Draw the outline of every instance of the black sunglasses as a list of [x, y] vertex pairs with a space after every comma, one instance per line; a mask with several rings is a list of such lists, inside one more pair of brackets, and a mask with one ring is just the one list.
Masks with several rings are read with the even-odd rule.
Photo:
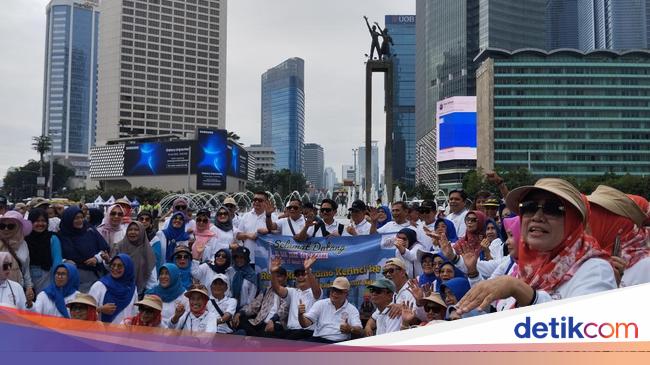
[[434, 305], [425, 305], [423, 308], [425, 312], [435, 312], [439, 311], [440, 308], [438, 306]]
[[227, 212], [221, 212], [217, 213], [217, 216], [229, 216], [229, 213]]
[[115, 217], [114, 216], [122, 217], [125, 215], [121, 212], [116, 212], [114, 211], [110, 213], [110, 217], [111, 216]]
[[320, 212], [325, 213], [329, 213], [333, 211], [333, 209], [331, 208], [322, 208], [321, 207]]
[[198, 223], [205, 223], [209, 222], [209, 219], [207, 218], [197, 218], [196, 221]]
[[148, 222], [152, 220], [148, 217], [141, 217], [137, 219], [139, 220], [137, 221], [144, 222]]
[[387, 269], [382, 272], [382, 273], [385, 277], [386, 274], [391, 274], [391, 275], [396, 271], [402, 270], [399, 268], [389, 268], [391, 269]]
[[265, 199], [260, 198], [252, 198], [254, 199], [251, 201], [256, 202], [260, 203], [265, 201], [263, 200]]
[[180, 255], [176, 255], [176, 259], [184, 259], [186, 260], [190, 258], [190, 256], [185, 254], [178, 254]]
[[291, 205], [287, 207], [287, 210], [297, 210], [301, 208], [299, 206]]
[[339, 294], [344, 292], [345, 291], [340, 289], [333, 287], [332, 286], [331, 291], [335, 293], [339, 293]]
[[555, 200], [547, 200], [544, 204], [540, 204], [535, 201], [526, 201], [519, 204], [519, 210], [521, 215], [534, 215], [540, 208], [542, 211], [545, 215], [559, 217], [563, 216], [565, 212], [565, 208], [561, 201]]
[[0, 223], [0, 230], [13, 230], [18, 226], [14, 223], [10, 223], [6, 224], [4, 223]]
[[372, 287], [370, 289], [369, 287], [369, 292], [372, 293], [380, 294], [384, 292], [386, 290], [384, 289]]

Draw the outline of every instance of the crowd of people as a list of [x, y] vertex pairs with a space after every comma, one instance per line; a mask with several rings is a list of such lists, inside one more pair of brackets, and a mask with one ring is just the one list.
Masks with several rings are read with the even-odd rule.
[[[216, 212], [204, 209], [193, 212], [189, 202], [182, 198], [175, 200], [170, 211], [162, 215], [145, 208], [134, 214], [128, 201], [119, 201], [104, 210], [73, 206], [60, 210], [41, 197], [9, 209], [5, 198], [0, 196], [0, 304], [50, 316], [123, 325], [165, 328], [191, 333], [215, 333], [269, 337], [329, 343], [382, 334], [566, 298], [650, 282], [650, 205], [645, 198], [626, 194], [608, 186], [599, 186], [591, 195], [584, 195], [564, 179], [545, 178], [510, 191], [497, 175], [491, 176], [504, 199], [480, 191], [470, 204], [467, 194], [461, 189], [449, 192], [447, 212], [430, 199], [418, 204], [395, 202], [390, 206], [371, 207], [359, 199], [350, 205], [347, 222], [337, 220], [338, 203], [324, 198], [318, 206], [291, 199], [283, 211], [277, 213], [266, 192], [255, 192], [251, 210], [240, 215], [236, 202], [229, 197]], [[325, 284], [311, 271], [317, 256], [305, 256], [303, 265], [290, 274], [279, 257], [270, 257], [270, 285], [263, 287], [255, 256], [258, 236], [269, 233], [291, 236], [297, 241], [330, 236], [383, 235], [378, 249], [394, 248], [394, 256], [382, 263], [382, 276], [369, 285], [363, 302], [357, 307], [347, 299], [352, 285], [346, 277], [338, 277]]]

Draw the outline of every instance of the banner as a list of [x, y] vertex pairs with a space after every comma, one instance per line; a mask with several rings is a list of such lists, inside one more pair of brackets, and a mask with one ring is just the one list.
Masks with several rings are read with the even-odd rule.
[[281, 257], [283, 266], [288, 272], [289, 280], [289, 285], [293, 285], [293, 270], [302, 266], [304, 258], [316, 254], [318, 258], [311, 270], [318, 279], [323, 289], [329, 288], [336, 277], [345, 276], [350, 281], [351, 287], [348, 297], [349, 301], [358, 307], [363, 301], [363, 295], [368, 285], [377, 279], [383, 277], [381, 272], [383, 265], [388, 258], [395, 257], [395, 248], [381, 249], [382, 235], [368, 235], [349, 237], [324, 237], [312, 238], [303, 242], [297, 242], [291, 236], [266, 235], [258, 237], [255, 261], [257, 266], [261, 268], [260, 278], [264, 286], [268, 286], [270, 281], [269, 264], [270, 258], [277, 255]]

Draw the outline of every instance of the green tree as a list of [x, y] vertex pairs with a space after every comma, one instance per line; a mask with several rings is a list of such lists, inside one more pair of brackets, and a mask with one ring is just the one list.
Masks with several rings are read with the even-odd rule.
[[[37, 191], [36, 177], [40, 175], [39, 168], [41, 165], [38, 161], [30, 160], [26, 165], [10, 170], [3, 179], [4, 189], [15, 201], [24, 199], [30, 197], [35, 196]], [[53, 180], [53, 192], [61, 191], [66, 184], [69, 178], [75, 175], [74, 170], [69, 168], [54, 161]], [[49, 166], [45, 166], [44, 173], [49, 174]]]
[[40, 176], [43, 176], [44, 155], [51, 150], [51, 140], [49, 136], [45, 135], [37, 136], [32, 137], [33, 142], [32, 143], [32, 149], [36, 151], [39, 155], [40, 159]]
[[294, 191], [302, 193], [307, 190], [306, 178], [301, 173], [292, 173], [289, 169], [284, 169], [279, 171], [265, 172], [259, 169], [256, 172], [256, 179], [255, 183], [247, 185], [247, 188], [252, 191], [262, 190], [265, 191], [276, 192], [284, 197]]

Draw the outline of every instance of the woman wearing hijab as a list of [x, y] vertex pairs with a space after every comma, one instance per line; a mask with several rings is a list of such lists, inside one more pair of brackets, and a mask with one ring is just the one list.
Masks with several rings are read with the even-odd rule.
[[93, 227], [97, 227], [102, 224], [102, 223], [104, 219], [104, 214], [102, 210], [98, 208], [89, 208], [88, 213], [88, 221], [89, 225]]
[[28, 218], [32, 225], [32, 232], [24, 238], [29, 249], [30, 261], [30, 274], [34, 287], [35, 294], [40, 293], [50, 282], [50, 270], [62, 262], [62, 254], [60, 241], [56, 234], [48, 230], [48, 216], [45, 210], [38, 208], [30, 210]]
[[110, 249], [102, 236], [84, 220], [82, 211], [77, 207], [69, 207], [64, 213], [61, 222], [61, 229], [58, 235], [61, 242], [62, 255], [65, 260], [69, 260], [75, 263], [79, 273], [80, 280], [79, 291], [83, 292], [87, 292], [90, 288], [101, 276], [104, 271], [103, 264], [102, 253], [107, 253]]
[[143, 224], [149, 243], [154, 239], [157, 232], [156, 226], [156, 222], [154, 222], [154, 217], [150, 211], [145, 210], [139, 212], [137, 216], [137, 221]]
[[456, 253], [463, 253], [469, 251], [474, 252], [477, 256], [480, 255], [481, 249], [481, 243], [485, 237], [485, 227], [486, 217], [484, 213], [480, 211], [474, 210], [467, 213], [465, 217], [466, 232], [464, 236], [459, 239], [453, 247]]
[[378, 207], [379, 219], [377, 222], [377, 229], [381, 228], [389, 222], [392, 221], [392, 216], [390, 208], [386, 206], [382, 205], [382, 206]]
[[56, 317], [71, 318], [66, 304], [74, 299], [78, 293], [79, 281], [78, 271], [74, 265], [69, 263], [63, 263], [55, 267], [50, 285], [43, 290], [37, 297], [32, 310], [37, 313]]
[[115, 204], [109, 207], [108, 212], [98, 230], [111, 249], [111, 251], [115, 249], [118, 244], [124, 237], [126, 233], [126, 227], [122, 222], [124, 215], [125, 215], [122, 206]]
[[417, 241], [417, 232], [410, 228], [403, 228], [398, 232], [394, 243], [396, 252], [395, 257], [401, 258], [407, 265], [407, 273], [410, 278], [420, 275], [422, 272], [422, 268], [418, 259], [417, 252], [426, 250], [420, 242]]
[[0, 252], [0, 306], [7, 306], [23, 310], [26, 310], [26, 299], [23, 287], [18, 283], [10, 279], [9, 278], [13, 264], [12, 256], [7, 252]]
[[466, 294], [470, 289], [470, 284], [467, 278], [456, 277], [442, 284], [440, 294], [442, 298], [447, 306], [447, 312], [445, 318], [447, 320], [454, 320], [471, 317], [478, 315], [485, 314], [485, 312], [476, 309], [470, 312], [461, 314], [457, 309], [456, 305]]
[[434, 224], [434, 229], [432, 232], [431, 230], [425, 231], [427, 236], [429, 236], [432, 240], [432, 245], [433, 251], [441, 251], [441, 237], [444, 235], [449, 243], [455, 243], [458, 239], [455, 227], [452, 221], [442, 218], [437, 218]]
[[[207, 246], [203, 254], [203, 261], [207, 261], [212, 259], [217, 251], [224, 249], [229, 249], [236, 240], [237, 233], [239, 233], [238, 229], [233, 227], [232, 215], [227, 208], [222, 207], [217, 210], [215, 218], [215, 225], [210, 228], [216, 234], [215, 239], [208, 242]], [[198, 219], [197, 221], [197, 230], [198, 228]]]
[[27, 306], [31, 306], [35, 296], [30, 270], [30, 255], [28, 246], [24, 238], [30, 234], [32, 229], [31, 221], [26, 220], [18, 211], [9, 211], [0, 217], [0, 251], [8, 252], [11, 256], [13, 264], [9, 278], [13, 281], [17, 282], [25, 289], [25, 293], [27, 300]]
[[444, 260], [440, 255], [435, 254], [432, 252], [418, 251], [417, 254], [418, 261], [420, 262], [422, 269], [422, 273], [417, 277], [419, 286], [422, 287], [430, 286], [431, 288], [435, 288], [436, 282], [440, 273], [439, 269]]
[[519, 277], [502, 276], [479, 283], [471, 289], [458, 305], [460, 314], [466, 313], [478, 307], [487, 309], [494, 300], [514, 297], [518, 306], [525, 306], [550, 301], [554, 299], [569, 298], [609, 290], [617, 287], [612, 266], [607, 260], [609, 255], [600, 249], [597, 241], [585, 232], [588, 210], [581, 194], [569, 183], [561, 179], [544, 178], [537, 181], [534, 186], [524, 186], [511, 191], [506, 200], [508, 207], [520, 216], [522, 237], [518, 245], [518, 257]]
[[107, 323], [119, 324], [126, 317], [134, 315], [134, 306], [137, 299], [137, 293], [135, 281], [135, 271], [133, 262], [127, 254], [119, 254], [110, 260], [110, 273], [104, 276], [91, 287], [89, 294], [92, 295], [100, 306], [101, 317], [101, 321]]
[[[192, 276], [198, 280], [202, 284], [207, 287], [212, 284], [213, 280], [220, 274], [226, 274], [231, 281], [235, 274], [235, 269], [231, 265], [231, 260], [230, 251], [227, 249], [221, 249], [215, 253], [212, 261], [210, 261], [200, 264], [195, 260], [192, 266]], [[207, 282], [210, 285], [206, 285]]]
[[161, 267], [164, 263], [173, 262], [172, 257], [177, 246], [181, 245], [189, 247], [189, 236], [186, 232], [185, 226], [186, 218], [185, 214], [181, 212], [175, 212], [172, 216], [168, 227], [159, 231], [154, 239], [151, 243], [153, 249], [156, 256], [157, 264], [157, 268]]
[[258, 278], [256, 272], [250, 265], [250, 251], [247, 247], [240, 246], [233, 251], [233, 257], [235, 273], [231, 281], [231, 287], [232, 297], [236, 299], [238, 303], [237, 310], [253, 301], [257, 293], [258, 283]]
[[192, 245], [192, 258], [201, 262], [210, 260], [208, 259], [204, 259], [204, 253], [208, 246], [214, 246], [214, 243], [217, 233], [213, 231], [213, 227], [210, 221], [210, 211], [206, 209], [202, 209], [197, 212], [195, 222], [196, 220], [196, 230], [194, 234], [195, 241]]
[[610, 259], [617, 272], [617, 278], [620, 282], [620, 286], [628, 286], [650, 282], [650, 236], [647, 228], [643, 226], [646, 215], [639, 205], [627, 195], [611, 187], [600, 185], [592, 194], [587, 197], [590, 203], [589, 224], [591, 235], [598, 240], [601, 248], [612, 255]]
[[172, 316], [173, 317], [177, 304], [182, 304], [186, 307], [189, 307], [189, 302], [184, 295], [185, 291], [181, 281], [181, 272], [175, 264], [167, 263], [160, 268], [158, 278], [158, 285], [149, 290], [146, 291], [146, 294], [151, 294], [159, 296], [163, 302], [161, 314], [163, 323], [167, 327]]
[[125, 238], [119, 243], [115, 251], [111, 252], [111, 256], [115, 256], [120, 253], [127, 254], [133, 261], [135, 269], [136, 285], [140, 295], [144, 292], [150, 279], [153, 278], [153, 281], [150, 286], [155, 285], [155, 278], [156, 258], [152, 248], [147, 239], [144, 226], [139, 222], [134, 221], [128, 225]]

